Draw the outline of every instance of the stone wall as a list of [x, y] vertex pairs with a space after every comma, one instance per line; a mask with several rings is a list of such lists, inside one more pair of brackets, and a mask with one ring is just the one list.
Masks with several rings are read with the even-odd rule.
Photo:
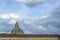
[[60, 40], [60, 38], [56, 37], [36, 37], [38, 38], [34, 37], [29, 38], [31, 37], [24, 38], [12, 37], [13, 38], [7, 37], [1, 37], [0, 40]]

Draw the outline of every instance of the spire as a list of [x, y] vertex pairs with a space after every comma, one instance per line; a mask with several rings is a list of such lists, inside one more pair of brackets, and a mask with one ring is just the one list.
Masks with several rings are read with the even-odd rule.
[[20, 23], [16, 22], [15, 27], [11, 32], [13, 34], [24, 34], [23, 31], [19, 28], [19, 24]]
[[19, 26], [18, 22], [16, 22], [15, 27], [15, 28], [19, 28]]

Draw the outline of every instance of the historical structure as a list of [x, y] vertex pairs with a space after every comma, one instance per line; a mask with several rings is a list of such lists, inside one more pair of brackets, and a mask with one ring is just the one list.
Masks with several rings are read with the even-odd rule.
[[15, 27], [11, 32], [11, 34], [0, 34], [0, 40], [60, 40], [60, 35], [49, 35], [45, 34], [41, 35], [40, 33], [40, 35], [36, 34], [24, 34], [24, 31], [23, 33], [22, 29], [19, 28], [19, 26], [18, 22], [16, 22]]
[[17, 23], [16, 21], [15, 27], [11, 32], [11, 34], [25, 34], [23, 32], [19, 27], [18, 21]]

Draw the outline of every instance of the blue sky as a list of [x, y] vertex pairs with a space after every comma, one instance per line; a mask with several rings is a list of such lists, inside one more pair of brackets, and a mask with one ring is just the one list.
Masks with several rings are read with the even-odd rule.
[[26, 34], [60, 34], [60, 30], [59, 32], [60, 28], [60, 0], [0, 0], [0, 33], [10, 33], [13, 28], [14, 28], [16, 20], [17, 21], [18, 21], [20, 25], [20, 27], [24, 32]]

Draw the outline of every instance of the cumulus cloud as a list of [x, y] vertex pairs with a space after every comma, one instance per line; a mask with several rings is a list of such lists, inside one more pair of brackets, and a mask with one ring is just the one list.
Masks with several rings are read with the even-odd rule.
[[5, 19], [9, 19], [9, 16], [5, 14], [6, 15], [0, 15], [0, 18]]
[[10, 14], [4, 14], [0, 15], [0, 18], [4, 19], [15, 18], [15, 19], [19, 18], [19, 16], [13, 13], [8, 13]]
[[9, 23], [9, 24], [14, 23], [17, 21], [22, 20], [22, 16], [20, 16], [14, 13], [11, 13], [7, 14], [2, 14], [0, 15], [0, 19], [7, 20], [11, 21]]

